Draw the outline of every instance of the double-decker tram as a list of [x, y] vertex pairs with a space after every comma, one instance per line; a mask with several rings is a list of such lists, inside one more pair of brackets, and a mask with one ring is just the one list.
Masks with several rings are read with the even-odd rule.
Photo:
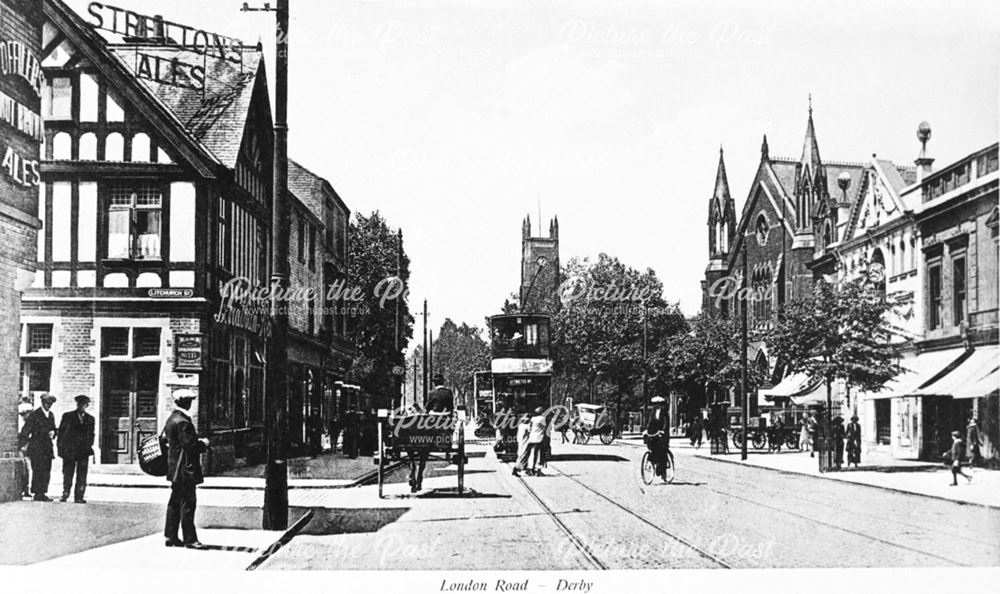
[[529, 314], [520, 313], [498, 315], [490, 317], [491, 349], [491, 372], [495, 405], [494, 425], [497, 439], [493, 449], [500, 460], [513, 460], [517, 453], [517, 423], [522, 414], [530, 414], [537, 407], [548, 408], [550, 404], [552, 365], [550, 349], [550, 316], [543, 314]]

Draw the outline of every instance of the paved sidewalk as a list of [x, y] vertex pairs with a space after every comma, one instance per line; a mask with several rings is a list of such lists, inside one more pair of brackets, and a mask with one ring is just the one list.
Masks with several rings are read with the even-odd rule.
[[[377, 469], [370, 457], [348, 458], [338, 454], [327, 453], [314, 458], [305, 457], [288, 460], [289, 489], [322, 489], [351, 487], [369, 478]], [[135, 465], [91, 465], [87, 485], [95, 487], [168, 488], [169, 484], [165, 478], [146, 475]], [[199, 489], [264, 490], [264, 464], [230, 470], [219, 476], [207, 477]], [[55, 493], [60, 488], [61, 472], [56, 466], [60, 464], [57, 460], [54, 466], [51, 492]]]
[[[973, 477], [971, 484], [959, 476], [959, 486], [950, 486], [952, 481], [950, 469], [943, 465], [922, 461], [896, 459], [884, 454], [874, 453], [862, 453], [862, 466], [837, 472], [819, 473], [818, 460], [796, 450], [777, 453], [749, 452], [746, 462], [741, 461], [738, 449], [727, 455], [711, 455], [708, 443], [697, 449], [691, 447], [686, 439], [677, 438], [671, 441], [671, 448], [679, 454], [692, 455], [703, 458], [752, 466], [783, 472], [801, 474], [888, 489], [964, 503], [1000, 508], [1000, 471], [985, 470], [977, 468], [964, 470]], [[621, 440], [629, 445], [643, 446], [641, 440]]]
[[[155, 490], [105, 489], [125, 495], [157, 496], [156, 500], [108, 502], [88, 496], [89, 502], [84, 505], [68, 503], [13, 502], [0, 505], [0, 565], [19, 565], [42, 564], [62, 567], [83, 566], [111, 569], [183, 567], [187, 569], [243, 569], [280, 537], [282, 532], [260, 531], [261, 507], [218, 507], [200, 497], [196, 520], [199, 539], [211, 548], [205, 551], [164, 547], [163, 529], [166, 495]], [[291, 524], [305, 513], [308, 508], [292, 507], [289, 518]]]

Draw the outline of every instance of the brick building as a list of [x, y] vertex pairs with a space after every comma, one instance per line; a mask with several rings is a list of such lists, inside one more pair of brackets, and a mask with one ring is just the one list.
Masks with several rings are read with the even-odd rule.
[[351, 366], [355, 351], [345, 338], [347, 313], [342, 294], [348, 287], [348, 232], [350, 211], [329, 182], [291, 159], [289, 165], [289, 190], [291, 195], [290, 280], [293, 287], [312, 287], [315, 292], [312, 300], [298, 300], [290, 303], [289, 316], [290, 329], [289, 340], [289, 408], [290, 436], [293, 447], [300, 447], [305, 444], [304, 420], [316, 409], [327, 420], [342, 410], [353, 408], [352, 403], [343, 401], [349, 395], [343, 388], [347, 371]]
[[[36, 231], [42, 224], [37, 218], [39, 149], [44, 139], [40, 107], [42, 87], [40, 65], [42, 14], [38, 3], [30, 0], [0, 0], [0, 140], [2, 163], [0, 170], [0, 313], [0, 385], [10, 386], [17, 385], [19, 374], [18, 344], [21, 291], [30, 284], [35, 268]], [[0, 502], [20, 497], [20, 487], [15, 479], [16, 473], [24, 465], [17, 448], [18, 418], [17, 414], [18, 394], [8, 389], [0, 400]]]
[[[709, 201], [708, 237], [709, 241], [709, 261], [702, 284], [704, 310], [710, 314], [740, 316], [742, 307], [747, 307], [750, 336], [748, 357], [751, 364], [764, 370], [770, 381], [763, 386], [762, 399], [752, 399], [751, 408], [755, 413], [758, 404], [772, 404], [775, 397], [788, 399], [792, 396], [818, 398], [813, 390], [774, 390], [785, 375], [781, 363], [769, 356], [767, 344], [760, 337], [774, 325], [779, 307], [787, 301], [809, 293], [814, 275], [809, 266], [815, 255], [818, 209], [831, 207], [843, 218], [847, 205], [855, 202], [864, 166], [860, 163], [822, 160], [810, 104], [801, 155], [798, 159], [771, 156], [766, 136], [762, 142], [758, 167], [738, 219], [726, 175], [724, 158], [721, 151], [713, 194]], [[709, 395], [709, 402], [722, 401], [741, 407], [741, 395]], [[750, 299], [736, 299], [736, 290], [742, 286], [744, 259]], [[839, 178], [852, 181], [844, 190], [838, 184]]]
[[[44, 390], [58, 395], [57, 413], [71, 406], [73, 394], [89, 394], [98, 423], [96, 462], [106, 464], [134, 464], [138, 441], [159, 429], [172, 407], [171, 393], [182, 386], [200, 393], [195, 417], [200, 433], [213, 440], [207, 463], [211, 471], [260, 460], [263, 456], [266, 340], [270, 333], [268, 299], [259, 292], [269, 284], [273, 127], [261, 48], [232, 45], [217, 56], [210, 47], [178, 46], [155, 18], [120, 19], [138, 24], [121, 34], [99, 13], [86, 22], [59, 0], [45, 0], [42, 62], [45, 78], [43, 109], [47, 124], [38, 216], [46, 229], [38, 238], [38, 272], [22, 303], [22, 392], [32, 398]], [[319, 339], [316, 328], [297, 319], [294, 334]], [[299, 274], [292, 280], [317, 288], [323, 277]], [[337, 361], [339, 367], [350, 366], [350, 358]], [[321, 391], [326, 377], [313, 379]], [[314, 218], [310, 220], [313, 229], [323, 229]], [[314, 200], [303, 192], [299, 202]]]
[[[810, 107], [802, 156], [798, 160], [770, 158], [765, 137], [757, 173], [735, 229], [722, 156], [709, 209], [709, 263], [702, 286], [705, 312], [735, 316], [746, 305], [751, 328], [750, 361], [768, 372], [772, 385], [763, 387], [750, 406], [805, 406], [825, 403], [825, 388], [813, 378], [783, 372], [781, 361], [770, 360], [764, 338], [784, 301], [807, 295], [816, 279], [841, 280], [857, 275], [877, 273], [888, 298], [901, 304], [887, 319], [903, 373], [875, 393], [855, 393], [839, 382], [833, 389], [834, 413], [859, 415], [866, 450], [881, 450], [898, 457], [935, 459], [950, 443], [949, 432], [964, 427], [970, 416], [977, 418], [984, 437], [984, 455], [996, 456], [1000, 419], [997, 415], [997, 293], [997, 145], [987, 147], [936, 172], [925, 150], [931, 129], [922, 123], [917, 134], [925, 144], [913, 168], [875, 157], [864, 163], [822, 161]], [[741, 285], [744, 251], [751, 297], [743, 301], [732, 298], [733, 290]], [[738, 394], [731, 403], [741, 405]]]

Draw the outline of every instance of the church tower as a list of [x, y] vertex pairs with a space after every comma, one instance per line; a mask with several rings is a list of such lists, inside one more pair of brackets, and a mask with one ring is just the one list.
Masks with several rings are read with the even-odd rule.
[[559, 308], [558, 288], [560, 280], [559, 239], [559, 225], [557, 216], [551, 219], [547, 237], [532, 237], [530, 216], [526, 216], [522, 225], [522, 248], [520, 298], [522, 312], [543, 313], [555, 313]]
[[720, 147], [718, 164], [714, 190], [709, 202], [708, 228], [709, 250], [709, 263], [706, 269], [703, 284], [703, 309], [710, 313], [719, 313], [716, 302], [708, 296], [712, 285], [726, 274], [726, 261], [735, 236], [737, 223], [735, 203], [730, 193], [725, 166], [723, 149]]

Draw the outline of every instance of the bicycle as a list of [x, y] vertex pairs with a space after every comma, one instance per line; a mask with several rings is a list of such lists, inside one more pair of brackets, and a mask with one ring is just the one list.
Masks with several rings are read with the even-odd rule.
[[[643, 455], [640, 468], [642, 481], [646, 485], [651, 485], [657, 475], [654, 463], [651, 458], [652, 451], [647, 450]], [[663, 472], [659, 474], [664, 483], [671, 483], [675, 477], [675, 466], [673, 452], [667, 449], [665, 463]], [[648, 443], [648, 438], [643, 439]]]

